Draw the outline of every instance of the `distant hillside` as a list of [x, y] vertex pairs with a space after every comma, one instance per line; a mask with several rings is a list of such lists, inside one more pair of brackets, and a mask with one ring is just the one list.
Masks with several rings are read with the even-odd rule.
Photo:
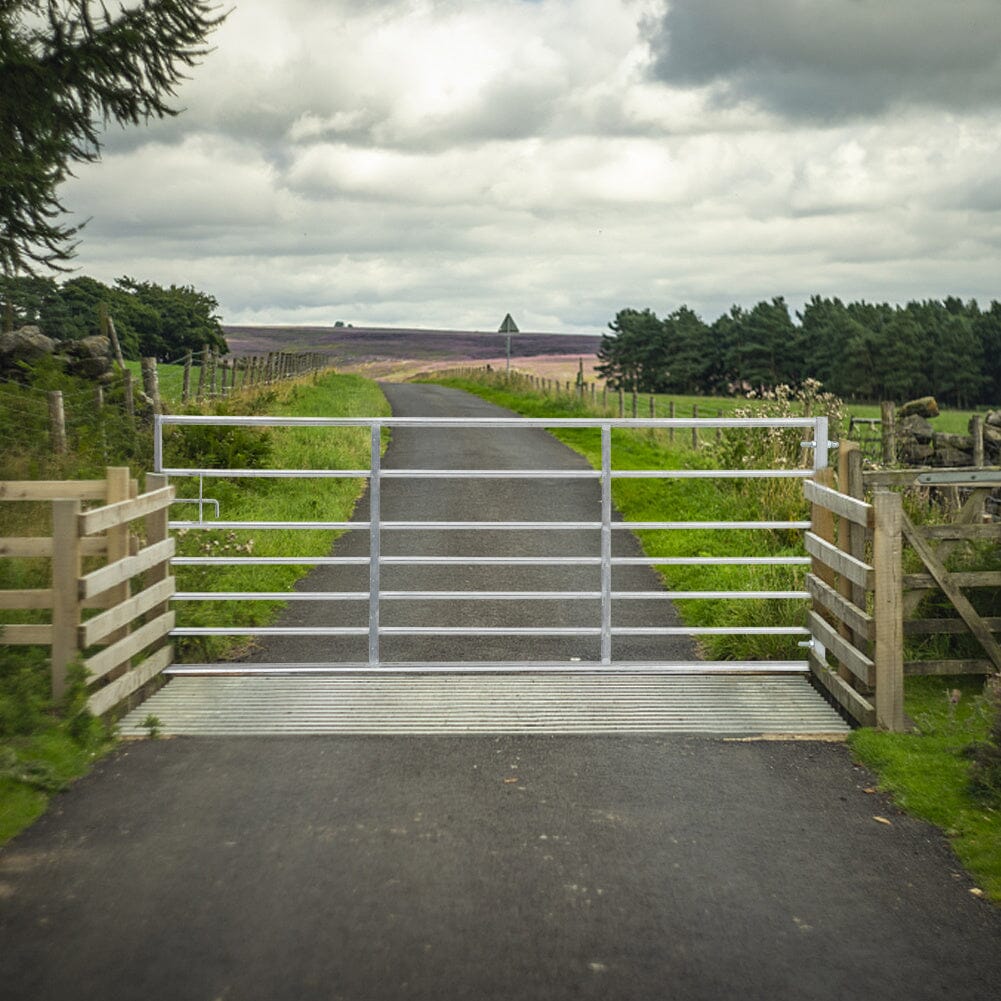
[[[356, 367], [375, 362], [403, 360], [437, 362], [493, 359], [505, 355], [506, 337], [502, 334], [482, 332], [388, 328], [223, 326], [231, 353], [237, 354], [259, 354], [271, 351], [319, 351], [331, 356], [333, 363], [342, 367]], [[537, 333], [512, 335], [511, 343], [512, 357], [523, 358], [544, 355], [594, 355], [600, 343], [600, 335], [564, 335]]]

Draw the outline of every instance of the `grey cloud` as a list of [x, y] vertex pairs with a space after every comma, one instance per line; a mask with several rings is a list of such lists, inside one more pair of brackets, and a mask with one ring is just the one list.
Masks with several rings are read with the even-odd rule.
[[796, 0], [763, 0], [735, 3], [730, 0], [671, 0], [662, 18], [647, 25], [654, 77], [672, 85], [712, 87], [716, 99], [724, 103], [749, 101], [793, 119], [831, 119], [875, 115], [901, 104], [963, 109], [1001, 104], [1001, 23], [996, 0]]

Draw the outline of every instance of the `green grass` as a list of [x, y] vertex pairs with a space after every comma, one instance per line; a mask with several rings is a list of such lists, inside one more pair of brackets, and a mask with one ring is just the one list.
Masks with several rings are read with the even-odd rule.
[[51, 797], [87, 771], [94, 760], [112, 746], [107, 728], [85, 711], [86, 694], [82, 681], [82, 669], [76, 668], [70, 671], [71, 685], [65, 700], [57, 706], [50, 697], [47, 652], [36, 647], [3, 650], [3, 663], [0, 672], [0, 845], [43, 814]]
[[[179, 405], [182, 398], [184, 364], [169, 364], [159, 363], [157, 367], [157, 376], [159, 391], [162, 399], [173, 409], [173, 405]], [[133, 376], [134, 385], [140, 389], [143, 385], [140, 361], [127, 360], [125, 364]], [[195, 393], [199, 372], [197, 361], [192, 367], [190, 379], [190, 392]], [[217, 373], [217, 381], [220, 377], [220, 369]]]
[[[943, 409], [937, 417], [929, 420], [935, 431], [943, 433], [969, 434], [969, 422], [971, 417], [979, 411]], [[879, 404], [862, 404], [850, 403], [845, 405], [852, 416], [866, 418], [880, 418], [881, 413]], [[987, 412], [985, 407], [980, 413]]]
[[[870, 729], [856, 730], [848, 740], [858, 760], [878, 774], [880, 788], [893, 794], [895, 801], [905, 810], [940, 827], [949, 836], [958, 858], [992, 900], [1001, 903], [1001, 804], [976, 796], [970, 788], [970, 762], [963, 752], [972, 742], [986, 739], [990, 722], [979, 679], [914, 677], [906, 680], [905, 710], [918, 727], [914, 733], [892, 734]], [[946, 695], [954, 689], [962, 693], [958, 705], [953, 708]]]
[[[756, 411], [767, 405], [767, 401], [730, 396], [704, 396], [673, 394], [639, 394], [638, 402], [638, 417], [650, 417], [650, 396], [654, 398], [654, 415], [658, 418], [668, 417], [670, 404], [675, 403], [675, 417], [692, 417], [694, 407], [698, 407], [699, 417], [731, 416], [735, 411]], [[939, 416], [930, 421], [935, 431], [947, 433], [968, 434], [969, 419], [976, 413], [985, 413], [986, 408], [980, 411], [943, 409]], [[849, 417], [880, 418], [881, 412], [879, 403], [861, 403], [847, 402], [843, 404]], [[605, 412], [609, 415], [618, 416], [618, 394], [610, 390], [604, 398], [599, 388], [594, 397], [599, 412], [605, 399]], [[627, 416], [632, 414], [632, 396], [628, 392], [624, 397], [624, 409]], [[550, 400], [560, 399], [553, 395]]]

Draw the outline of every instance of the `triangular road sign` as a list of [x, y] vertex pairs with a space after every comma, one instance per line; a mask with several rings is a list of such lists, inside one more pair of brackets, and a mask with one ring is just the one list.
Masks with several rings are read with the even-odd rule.
[[507, 313], [501, 325], [498, 329], [498, 332], [503, 333], [518, 333], [519, 331], [515, 322], [509, 313]]

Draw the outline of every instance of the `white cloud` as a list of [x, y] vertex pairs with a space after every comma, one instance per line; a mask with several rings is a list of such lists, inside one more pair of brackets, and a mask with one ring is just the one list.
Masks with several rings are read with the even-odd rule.
[[[964, 106], [956, 86], [942, 88], [944, 111], [902, 96], [922, 93], [903, 56], [888, 63], [896, 76], [867, 117], [833, 118], [768, 96], [747, 74], [768, 38], [764, 24], [750, 23], [722, 54], [711, 50], [716, 0], [703, 9], [675, 0], [663, 21], [659, 0], [501, 0], [381, 3], [243, 0], [213, 42], [217, 48], [179, 94], [185, 113], [147, 129], [110, 134], [103, 163], [83, 169], [64, 195], [80, 217], [92, 216], [78, 260], [84, 270], [106, 279], [125, 273], [162, 282], [191, 282], [219, 296], [227, 321], [396, 323], [491, 328], [510, 310], [524, 329], [599, 329], [625, 304], [669, 311], [684, 301], [712, 317], [730, 306], [784, 293], [793, 304], [815, 292], [876, 299], [958, 294], [995, 297], [1001, 239], [1001, 123], [982, 104], [983, 88]], [[773, 45], [772, 63], [811, 67], [813, 37], [801, 27], [810, 7], [837, 38], [820, 0], [764, 0], [760, 12], [798, 14]], [[693, 50], [687, 70], [650, 75], [650, 24], [674, 30], [684, 23], [705, 42], [702, 64]], [[962, 33], [943, 30], [938, 66], [963, 78]], [[876, 37], [837, 65], [856, 59], [864, 80], [868, 56], [896, 22], [880, 15]], [[987, 46], [976, 43], [970, 60], [974, 68], [992, 66]], [[916, 33], [906, 32], [892, 53], [914, 52]], [[859, 3], [846, 16], [849, 25], [875, 6]], [[832, 72], [832, 55], [811, 78]]]

